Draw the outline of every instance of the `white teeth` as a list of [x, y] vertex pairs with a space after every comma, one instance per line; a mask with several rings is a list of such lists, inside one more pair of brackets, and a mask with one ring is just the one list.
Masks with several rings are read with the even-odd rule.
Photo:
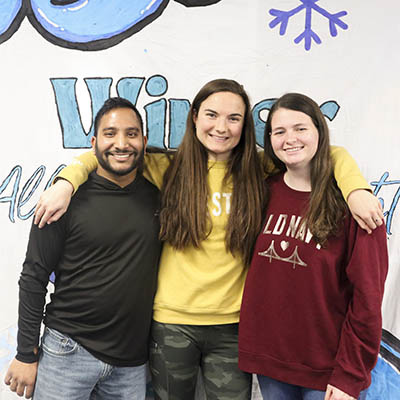
[[120, 159], [125, 159], [129, 157], [131, 155], [129, 154], [113, 154], [114, 157]]
[[286, 152], [294, 152], [302, 149], [302, 147], [294, 147], [296, 148], [285, 149]]
[[208, 135], [216, 141], [221, 142], [223, 142], [227, 140], [229, 138], [225, 137], [222, 137], [214, 135]]

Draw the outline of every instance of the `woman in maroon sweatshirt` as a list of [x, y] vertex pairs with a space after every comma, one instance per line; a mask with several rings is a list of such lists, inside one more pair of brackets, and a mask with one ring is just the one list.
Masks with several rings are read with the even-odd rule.
[[381, 337], [381, 304], [388, 264], [385, 226], [379, 227], [370, 235], [361, 229], [351, 216], [334, 180], [329, 145], [329, 133], [325, 118], [314, 101], [302, 94], [290, 93], [280, 98], [272, 108], [267, 119], [264, 151], [267, 159], [271, 158], [280, 173], [268, 179], [269, 201], [263, 230], [258, 237], [245, 288], [241, 312], [239, 339], [239, 368], [257, 374], [264, 399], [277, 400], [336, 400], [365, 399], [370, 380], [370, 372], [376, 363]]

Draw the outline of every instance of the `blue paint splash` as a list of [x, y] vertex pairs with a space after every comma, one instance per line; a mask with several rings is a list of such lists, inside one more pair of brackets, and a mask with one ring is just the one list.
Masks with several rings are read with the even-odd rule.
[[[102, 50], [114, 46], [142, 29], [160, 16], [170, 0], [42, 0], [0, 0], [0, 43], [9, 39], [19, 27], [25, 15], [35, 28], [45, 39], [54, 44], [62, 47], [86, 51]], [[219, 2], [221, 0], [174, 0], [187, 7], [193, 7], [208, 6]]]

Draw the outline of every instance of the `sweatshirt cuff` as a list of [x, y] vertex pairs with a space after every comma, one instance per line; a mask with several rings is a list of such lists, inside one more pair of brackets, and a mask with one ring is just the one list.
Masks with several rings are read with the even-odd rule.
[[368, 185], [363, 177], [357, 177], [353, 176], [346, 179], [340, 184], [338, 183], [340, 189], [346, 202], [347, 202], [348, 197], [353, 190], [363, 189], [372, 192], [371, 187]]
[[328, 383], [333, 386], [339, 389], [349, 395], [357, 399], [361, 391], [367, 387], [368, 387], [370, 382], [362, 381], [353, 376], [348, 374], [341, 370], [334, 370]]
[[63, 170], [59, 172], [59, 173], [54, 179], [52, 183], [53, 184], [54, 184], [59, 180], [65, 180], [69, 182], [73, 187], [73, 191], [72, 195], [74, 195], [78, 189], [80, 185], [79, 181], [78, 181], [75, 179], [74, 179], [73, 175], [69, 175], [69, 174], [64, 172], [65, 168]]
[[29, 364], [37, 362], [39, 359], [39, 354], [40, 353], [36, 354], [32, 351], [33, 352], [26, 353], [18, 352], [15, 357], [18, 361], [25, 363], [29, 363]]

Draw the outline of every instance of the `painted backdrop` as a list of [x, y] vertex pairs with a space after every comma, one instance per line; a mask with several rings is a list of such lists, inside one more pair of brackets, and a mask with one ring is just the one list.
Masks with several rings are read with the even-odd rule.
[[[210, 79], [225, 77], [239, 80], [251, 95], [257, 130], [258, 144], [262, 144], [264, 122], [274, 99], [288, 91], [302, 92], [317, 100], [329, 121], [333, 143], [345, 146], [355, 158], [384, 207], [390, 255], [390, 267], [383, 306], [384, 326], [381, 354], [373, 374], [373, 382], [368, 399], [400, 399], [400, 305], [398, 294], [400, 283], [400, 164], [399, 160], [400, 138], [400, 55], [399, 51], [400, 27], [398, 20], [400, 6], [396, 0], [381, 2], [369, 0], [248, 0], [2, 0], [0, 4], [0, 108], [2, 145], [0, 149], [0, 252], [1, 256], [0, 303], [0, 373], [2, 382], [8, 364], [15, 354], [18, 290], [18, 281], [35, 204], [40, 194], [58, 171], [76, 155], [88, 148], [93, 130], [92, 117], [107, 97], [119, 94], [135, 102], [145, 117], [146, 131], [151, 145], [176, 148], [181, 140], [190, 100], [201, 86]], [[0, 383], [0, 400], [18, 398]]]

